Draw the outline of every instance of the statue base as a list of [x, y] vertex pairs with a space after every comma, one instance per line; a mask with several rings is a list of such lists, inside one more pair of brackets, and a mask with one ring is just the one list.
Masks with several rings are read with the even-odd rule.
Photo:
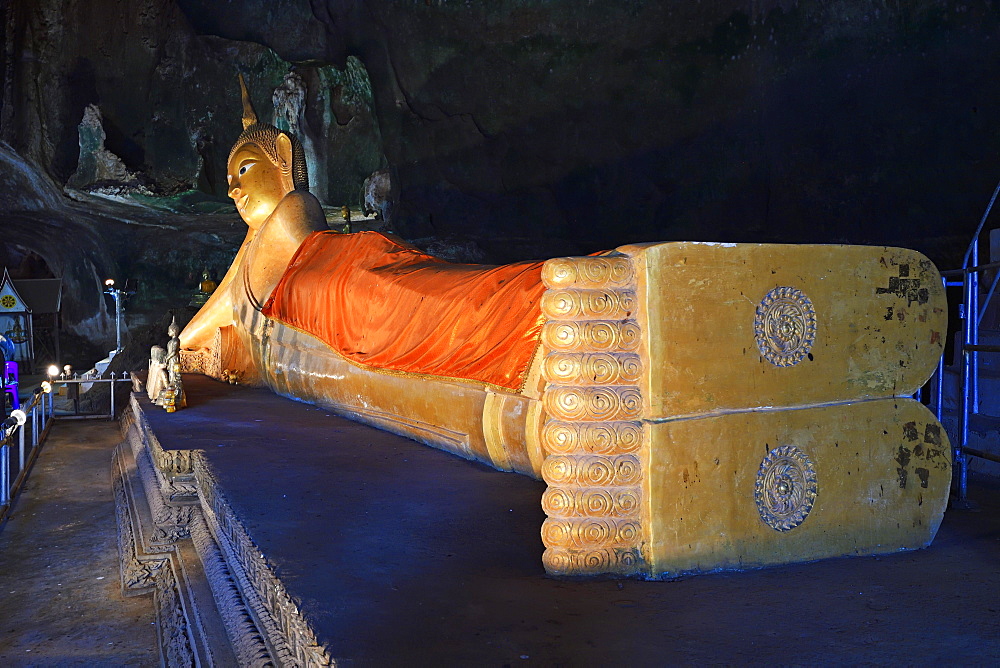
[[[114, 470], [123, 594], [153, 594], [162, 653], [169, 665], [326, 665], [336, 659], [356, 657], [380, 644], [398, 659], [413, 651], [398, 648], [399, 635], [372, 641], [371, 634], [384, 635], [380, 614], [417, 605], [450, 606], [460, 595], [467, 576], [492, 586], [494, 576], [544, 583], [538, 529], [544, 518], [538, 502], [545, 484], [523, 476], [502, 473], [397, 436], [273, 394], [267, 389], [219, 383], [202, 375], [185, 375], [188, 408], [169, 415], [149, 402], [144, 392], [134, 392], [122, 422], [125, 440], [116, 452]], [[362, 610], [345, 616], [342, 610], [361, 604]], [[394, 663], [384, 656], [372, 665]]]
[[[163, 653], [172, 663], [250, 663], [262, 655], [278, 663], [327, 664], [335, 657], [401, 657], [421, 639], [384, 633], [387, 610], [409, 619], [424, 614], [447, 620], [451, 635], [476, 643], [476, 623], [507, 623], [534, 610], [544, 619], [550, 609], [572, 610], [581, 591], [543, 576], [540, 533], [553, 530], [538, 500], [553, 500], [545, 484], [528, 477], [500, 472], [257, 388], [218, 383], [201, 375], [185, 376], [189, 408], [169, 415], [135, 391], [123, 421], [125, 440], [116, 453], [115, 475], [123, 590], [127, 595], [154, 592]], [[938, 447], [947, 448], [920, 406], [906, 399], [890, 406], [872, 402], [771, 413], [742, 413], [653, 425], [652, 432], [662, 454], [650, 462], [652, 492], [639, 517], [648, 517], [650, 572], [632, 572], [644, 578], [795, 562], [835, 555], [889, 552], [925, 545], [938, 526], [948, 473]], [[876, 441], [858, 449], [857, 433], [874, 431], [898, 444], [893, 450]], [[874, 483], [870, 468], [892, 469], [891, 483]], [[628, 627], [638, 644], [649, 630], [638, 620]], [[794, 503], [787, 495], [795, 489], [813, 490]], [[486, 604], [485, 619], [465, 613]]]

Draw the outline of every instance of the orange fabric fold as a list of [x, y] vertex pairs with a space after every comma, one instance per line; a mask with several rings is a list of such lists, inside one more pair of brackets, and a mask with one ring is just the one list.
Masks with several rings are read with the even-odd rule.
[[543, 322], [539, 304], [544, 290], [541, 278], [542, 261], [498, 266], [455, 264], [430, 256], [409, 245], [374, 232], [347, 233], [315, 232], [304, 241], [262, 311], [268, 317], [319, 338], [336, 352], [356, 363], [383, 369], [473, 380], [520, 392], [537, 344]]

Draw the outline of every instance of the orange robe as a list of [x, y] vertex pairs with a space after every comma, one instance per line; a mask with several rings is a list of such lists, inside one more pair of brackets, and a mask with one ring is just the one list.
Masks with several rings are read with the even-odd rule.
[[263, 310], [263, 315], [322, 340], [335, 352], [356, 363], [381, 369], [472, 380], [519, 393], [537, 346], [544, 319], [539, 308], [544, 288], [540, 276], [543, 262], [530, 262], [499, 266], [455, 264], [430, 256], [409, 245], [374, 232], [347, 234], [315, 232], [303, 242]]

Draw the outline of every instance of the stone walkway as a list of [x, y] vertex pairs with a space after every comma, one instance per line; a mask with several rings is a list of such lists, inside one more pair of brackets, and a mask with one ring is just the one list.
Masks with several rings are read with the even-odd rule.
[[0, 666], [155, 666], [160, 664], [150, 595], [125, 599], [120, 590], [115, 514], [111, 483], [111, 452], [121, 438], [117, 423], [91, 420], [55, 423], [21, 494], [0, 532]]

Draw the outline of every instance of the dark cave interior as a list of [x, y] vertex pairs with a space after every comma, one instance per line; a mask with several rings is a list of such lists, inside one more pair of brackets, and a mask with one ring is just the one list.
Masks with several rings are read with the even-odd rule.
[[274, 107], [273, 122], [298, 134], [306, 148], [313, 190], [336, 220], [342, 205], [361, 210], [363, 183], [375, 170], [387, 170], [394, 185], [391, 229], [408, 240], [488, 264], [587, 253], [632, 242], [686, 240], [768, 243], [841, 243], [904, 246], [924, 252], [943, 269], [958, 265], [998, 177], [1000, 90], [997, 86], [1000, 13], [994, 1], [720, 0], [702, 3], [515, 1], [475, 3], [435, 0], [348, 2], [340, 0], [247, 0], [236, 13], [230, 3], [202, 0], [3, 0], [0, 203], [3, 213], [0, 259], [17, 278], [63, 277], [63, 328], [100, 346], [114, 339], [113, 312], [102, 294], [104, 277], [130, 278], [138, 288], [127, 309], [130, 328], [157, 321], [167, 309], [184, 310], [205, 269], [223, 274], [246, 230], [226, 196], [225, 161], [240, 128], [237, 73], [245, 74], [258, 110]]

